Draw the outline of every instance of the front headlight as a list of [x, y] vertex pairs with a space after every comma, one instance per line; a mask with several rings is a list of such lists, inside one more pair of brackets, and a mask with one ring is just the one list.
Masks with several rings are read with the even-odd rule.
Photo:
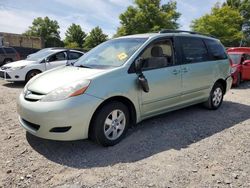
[[42, 102], [50, 102], [63, 100], [68, 98], [71, 97], [77, 96], [83, 94], [87, 89], [90, 83], [90, 81], [88, 80], [81, 81], [83, 80], [79, 81], [77, 81], [59, 88], [56, 89], [47, 94], [47, 95], [40, 100]]
[[23, 69], [25, 66], [22, 66], [18, 67], [10, 67], [9, 70], [13, 70], [11, 71]]
[[237, 71], [237, 67], [232, 67], [231, 70], [231, 74], [233, 74]]

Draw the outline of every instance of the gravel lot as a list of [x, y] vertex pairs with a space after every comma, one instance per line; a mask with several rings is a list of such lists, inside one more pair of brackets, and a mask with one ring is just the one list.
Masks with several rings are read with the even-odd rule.
[[113, 147], [104, 148], [87, 140], [71, 142], [59, 142], [40, 139], [26, 133], [20, 126], [17, 119], [16, 106], [16, 99], [23, 88], [23, 84], [16, 84], [0, 81], [0, 124], [1, 128], [0, 167], [0, 187], [121, 187], [240, 187], [250, 187], [250, 82], [243, 83], [241, 87], [230, 91], [226, 96], [223, 106], [218, 111], [209, 111], [199, 106], [195, 106], [173, 112], [144, 121], [129, 131], [127, 137], [119, 144]]

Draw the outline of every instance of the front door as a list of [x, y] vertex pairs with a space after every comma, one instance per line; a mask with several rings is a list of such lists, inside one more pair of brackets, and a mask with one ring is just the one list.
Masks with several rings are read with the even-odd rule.
[[242, 80], [250, 80], [250, 60], [250, 55], [248, 54], [244, 54], [244, 61], [247, 61], [245, 60], [249, 61], [249, 62], [245, 63], [242, 62]]
[[154, 42], [149, 46], [145, 49], [141, 56], [144, 60], [143, 73], [148, 81], [149, 87], [149, 92], [147, 93], [141, 91], [141, 112], [143, 117], [148, 117], [162, 112], [165, 110], [171, 109], [174, 106], [178, 105], [181, 94], [181, 80], [180, 67], [179, 65], [175, 65], [173, 49], [173, 40], [169, 38], [158, 40]]

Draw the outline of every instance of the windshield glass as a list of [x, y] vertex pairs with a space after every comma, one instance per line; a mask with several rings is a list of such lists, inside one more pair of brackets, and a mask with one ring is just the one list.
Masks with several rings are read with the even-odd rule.
[[37, 52], [28, 56], [26, 59], [32, 61], [38, 61], [43, 59], [54, 53], [55, 53], [55, 51], [47, 50], [41, 50]]
[[74, 65], [75, 66], [81, 67], [98, 68], [105, 68], [118, 67], [124, 64], [147, 39], [148, 38], [126, 38], [122, 39], [116, 39], [105, 42], [93, 49], [80, 58]]
[[229, 54], [230, 57], [234, 65], [235, 64], [239, 64], [240, 62], [241, 54]]

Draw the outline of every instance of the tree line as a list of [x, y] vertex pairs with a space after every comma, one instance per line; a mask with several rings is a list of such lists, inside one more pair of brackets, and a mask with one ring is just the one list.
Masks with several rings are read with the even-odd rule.
[[[224, 45], [228, 47], [235, 46], [250, 46], [250, 0], [228, 0], [222, 4], [216, 3], [208, 14], [206, 14], [199, 18], [192, 21], [190, 30], [202, 33], [212, 35], [221, 40]], [[177, 22], [181, 15], [181, 13], [177, 11], [177, 2], [172, 0], [171, 0], [164, 4], [159, 0], [135, 0], [133, 5], [129, 6], [125, 12], [120, 14], [119, 18], [120, 20], [120, 25], [117, 29], [116, 33], [113, 37], [142, 33], [157, 32], [163, 29], [179, 29], [181, 25]], [[78, 48], [80, 49], [89, 50], [108, 39], [108, 35], [105, 34], [99, 26], [95, 27], [87, 34], [81, 27], [81, 26], [74, 23], [68, 28], [65, 34], [65, 39], [62, 41], [60, 37], [60, 28], [58, 23], [56, 20], [52, 20], [47, 17], [43, 18], [39, 17], [33, 20], [32, 24], [24, 34], [28, 36], [35, 36], [42, 37], [45, 43], [45, 47], [60, 47], [64, 46], [68, 48]]]

